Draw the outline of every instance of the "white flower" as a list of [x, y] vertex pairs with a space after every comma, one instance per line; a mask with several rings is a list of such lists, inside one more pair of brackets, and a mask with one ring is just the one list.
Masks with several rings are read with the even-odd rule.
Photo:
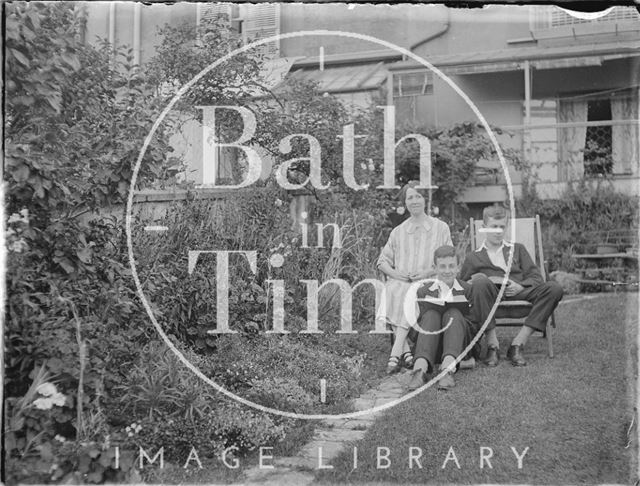
[[66, 399], [65, 395], [61, 393], [57, 393], [50, 397], [52, 401], [53, 405], [55, 405], [61, 407], [65, 405]]
[[375, 166], [372, 159], [370, 157], [368, 160], [368, 167], [369, 171], [373, 171], [375, 170]]
[[52, 383], [48, 382], [45, 382], [38, 386], [36, 390], [38, 393], [46, 397], [53, 395], [57, 393], [58, 393], [56, 386]]
[[397, 214], [402, 215], [405, 213], [405, 208], [402, 206], [401, 206], [396, 209]]
[[39, 398], [34, 401], [33, 404], [37, 409], [44, 410], [48, 410], [52, 408], [53, 404], [53, 402], [51, 398]]
[[58, 436], [57, 434], [54, 438], [54, 440], [60, 441], [58, 442], [63, 442], [63, 443], [67, 440], [64, 437], [58, 434]]
[[281, 207], [283, 203], [283, 201], [279, 199], [276, 199], [274, 203], [276, 207]]
[[28, 249], [28, 244], [22, 239], [18, 239], [9, 245], [9, 250], [10, 250], [16, 253], [20, 253], [24, 250]]
[[367, 166], [363, 161], [360, 165], [361, 169], [366, 170], [367, 168]]
[[37, 408], [43, 410], [47, 410], [52, 408], [52, 406], [64, 406], [66, 401], [66, 397], [63, 393], [58, 392], [54, 384], [47, 382], [37, 387], [37, 392], [45, 397], [34, 400], [33, 405]]
[[301, 214], [301, 218], [304, 220], [305, 219], [307, 219], [308, 213], [305, 211], [304, 210]]

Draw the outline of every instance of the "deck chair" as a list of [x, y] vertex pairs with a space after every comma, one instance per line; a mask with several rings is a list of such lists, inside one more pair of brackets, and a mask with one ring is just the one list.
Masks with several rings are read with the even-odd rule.
[[[538, 266], [545, 281], [547, 280], [545, 268], [541, 232], [540, 219], [538, 215], [533, 218], [518, 218], [510, 221], [509, 225], [515, 224], [515, 230], [516, 242], [523, 244]], [[532, 306], [529, 302], [517, 300], [505, 301], [500, 303], [496, 311], [496, 326], [522, 326]], [[484, 241], [484, 236], [477, 231], [482, 225], [482, 220], [476, 220], [470, 218], [470, 236], [471, 250], [475, 251]], [[554, 357], [551, 327], [556, 328], [554, 312], [547, 323], [546, 331], [541, 334], [548, 340], [548, 351], [550, 359]], [[506, 233], [508, 239], [511, 230], [508, 226]]]

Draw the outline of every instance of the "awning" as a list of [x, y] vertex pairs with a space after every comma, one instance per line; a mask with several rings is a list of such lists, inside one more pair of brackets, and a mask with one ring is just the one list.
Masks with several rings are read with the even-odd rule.
[[[606, 60], [634, 57], [640, 56], [640, 42], [636, 41], [623, 42], [602, 43], [555, 47], [517, 47], [493, 51], [456, 53], [443, 55], [423, 56], [424, 59], [447, 74], [468, 74], [523, 70], [524, 61], [530, 61], [531, 66], [535, 69], [550, 69], [600, 65]], [[393, 72], [419, 69], [425, 66], [411, 59], [391, 64], [386, 68]]]
[[388, 72], [385, 63], [381, 61], [376, 63], [364, 64], [353, 66], [328, 67], [321, 70], [317, 68], [294, 70], [288, 78], [293, 79], [318, 82], [320, 91], [331, 93], [344, 93], [377, 90], [386, 80]]

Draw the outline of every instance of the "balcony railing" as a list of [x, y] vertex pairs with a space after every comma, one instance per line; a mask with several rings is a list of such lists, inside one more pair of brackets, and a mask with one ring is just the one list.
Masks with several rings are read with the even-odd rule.
[[612, 7], [606, 15], [593, 19], [583, 19], [575, 17], [558, 7], [551, 5], [547, 6], [531, 6], [530, 15], [530, 26], [531, 30], [536, 31], [550, 29], [557, 27], [570, 26], [581, 24], [612, 23], [640, 21], [640, 14], [635, 7], [624, 7], [620, 6]]

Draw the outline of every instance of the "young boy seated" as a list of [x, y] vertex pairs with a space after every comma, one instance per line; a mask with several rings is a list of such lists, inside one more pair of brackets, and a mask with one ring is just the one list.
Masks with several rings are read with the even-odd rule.
[[[508, 350], [507, 357], [514, 366], [526, 366], [526, 361], [522, 350], [529, 336], [536, 330], [545, 332], [547, 321], [563, 296], [563, 291], [560, 285], [555, 282], [544, 282], [540, 271], [523, 245], [518, 243], [510, 243], [504, 239], [509, 217], [506, 209], [500, 206], [490, 206], [483, 209], [483, 226], [486, 230], [486, 239], [477, 250], [468, 254], [462, 266], [459, 279], [472, 282], [472, 301], [474, 320], [483, 325], [494, 304], [506, 273], [509, 253], [513, 248], [513, 258], [508, 281], [504, 294], [505, 300], [525, 300], [532, 303], [532, 308], [523, 325]], [[486, 331], [488, 350], [486, 362], [487, 366], [496, 366], [500, 360], [499, 345], [495, 328], [495, 317], [491, 318]]]
[[435, 369], [435, 365], [441, 360], [440, 370], [449, 370], [438, 382], [438, 389], [449, 390], [455, 386], [453, 375], [456, 370], [455, 361], [475, 335], [476, 328], [465, 316], [469, 311], [469, 305], [471, 294], [471, 287], [468, 283], [455, 279], [459, 269], [459, 264], [455, 249], [451, 246], [440, 246], [434, 253], [435, 282], [423, 284], [417, 291], [418, 303], [420, 310], [418, 325], [420, 329], [416, 329], [415, 361], [408, 387], [410, 391], [421, 387], [427, 380], [427, 374]]

